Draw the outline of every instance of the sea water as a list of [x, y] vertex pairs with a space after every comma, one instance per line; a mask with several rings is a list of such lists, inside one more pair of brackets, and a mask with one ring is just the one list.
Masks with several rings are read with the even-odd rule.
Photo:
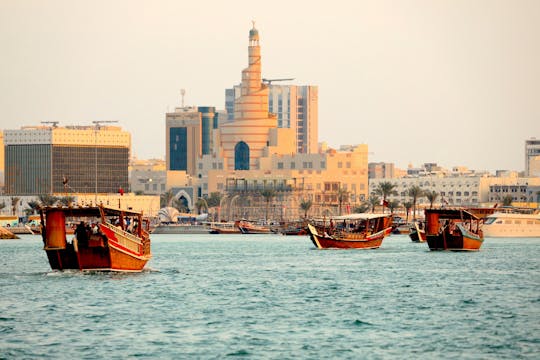
[[61, 272], [50, 270], [40, 236], [25, 236], [20, 240], [0, 241], [0, 358], [111, 359], [196, 358], [209, 359], [232, 358], [278, 359], [309, 358], [369, 359], [406, 358], [446, 359], [540, 358], [540, 239], [486, 239], [480, 252], [430, 252], [425, 243], [413, 243], [405, 235], [390, 235], [377, 250], [316, 250], [307, 236], [249, 235], [153, 235], [152, 242], [153, 257], [144, 272], [138, 274]]

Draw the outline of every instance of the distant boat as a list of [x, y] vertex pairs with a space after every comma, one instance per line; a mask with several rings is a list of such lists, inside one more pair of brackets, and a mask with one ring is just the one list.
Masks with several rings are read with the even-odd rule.
[[152, 234], [209, 234], [211, 230], [209, 226], [205, 224], [200, 224], [178, 223], [174, 223], [170, 224], [159, 224], [152, 230]]
[[295, 236], [308, 235], [309, 233], [307, 226], [299, 226], [295, 227], [289, 227], [280, 231], [281, 234], [291, 236], [291, 235]]
[[530, 214], [508, 211], [506, 212], [497, 212], [487, 216], [484, 223], [483, 227], [484, 237], [540, 237], [540, 213], [530, 213]]
[[484, 241], [483, 234], [481, 229], [483, 218], [479, 217], [469, 210], [462, 208], [444, 209], [425, 209], [426, 225], [426, 239], [430, 250], [471, 251], [478, 251]]
[[0, 226], [0, 239], [19, 239], [19, 237], [15, 234], [6, 228]]
[[241, 234], [241, 232], [238, 226], [238, 222], [213, 222], [209, 224], [210, 229], [210, 233], [215, 234]]
[[[134, 272], [140, 272], [151, 258], [150, 239], [148, 231], [148, 222], [139, 212], [117, 209], [101, 206], [91, 207], [45, 207], [40, 209], [43, 243], [52, 270], [74, 269], [83, 270]], [[78, 222], [74, 237], [66, 237], [66, 224], [68, 222]], [[127, 227], [127, 217], [131, 220]]]
[[306, 220], [298, 220], [296, 221], [292, 221], [280, 224], [278, 232], [283, 235], [296, 236], [308, 235], [307, 222]]
[[391, 214], [371, 214], [359, 213], [333, 217], [330, 221], [329, 226], [312, 223], [308, 224], [308, 229], [310, 237], [314, 245], [319, 249], [339, 248], [342, 249], [374, 249], [380, 247], [384, 238], [392, 232], [392, 218]]
[[410, 231], [409, 236], [412, 242], [425, 242], [426, 240], [426, 234], [423, 225], [421, 229], [421, 223], [417, 221], [414, 221], [412, 225], [410, 225]]
[[276, 233], [269, 226], [263, 225], [259, 225], [246, 220], [241, 220], [237, 222], [237, 225], [240, 230], [242, 234], [269, 234]]

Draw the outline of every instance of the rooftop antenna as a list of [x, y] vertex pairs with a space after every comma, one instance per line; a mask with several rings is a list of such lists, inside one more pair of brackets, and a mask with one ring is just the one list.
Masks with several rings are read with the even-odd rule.
[[181, 89], [181, 107], [184, 108], [184, 97], [186, 92], [185, 89]]

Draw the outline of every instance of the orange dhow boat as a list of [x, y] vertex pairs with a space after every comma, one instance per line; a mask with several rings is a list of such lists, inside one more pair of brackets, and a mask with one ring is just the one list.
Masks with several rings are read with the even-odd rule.
[[[142, 213], [131, 211], [100, 206], [92, 207], [45, 207], [40, 209], [43, 243], [51, 268], [55, 270], [75, 269], [82, 270], [133, 272], [140, 272], [144, 267], [151, 257], [150, 241], [148, 229], [148, 221], [142, 217]], [[78, 223], [74, 236], [66, 236], [66, 222], [74, 222]]]
[[458, 208], [454, 209], [425, 209], [426, 225], [426, 237], [429, 248], [434, 251], [439, 250], [462, 251], [478, 251], [484, 240], [481, 228], [483, 221], [483, 217], [479, 216], [471, 211], [463, 208]]
[[328, 228], [325, 223], [323, 226], [312, 224], [308, 224], [308, 229], [310, 237], [314, 245], [319, 249], [337, 248], [344, 249], [374, 249], [380, 247], [384, 238], [392, 232], [392, 214], [369, 214], [361, 213], [335, 217], [331, 218]]
[[241, 220], [237, 222], [237, 225], [242, 234], [271, 234], [276, 233], [268, 226], [262, 225], [258, 225], [254, 223], [245, 220]]
[[241, 232], [238, 226], [238, 222], [216, 222], [210, 224], [210, 233], [213, 234], [241, 234]]

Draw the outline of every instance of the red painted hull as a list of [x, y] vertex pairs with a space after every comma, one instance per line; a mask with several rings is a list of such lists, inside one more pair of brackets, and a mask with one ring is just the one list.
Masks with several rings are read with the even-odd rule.
[[[151, 258], [150, 245], [150, 240], [146, 231], [141, 230], [135, 235], [109, 223], [100, 223], [98, 232], [82, 236], [81, 234], [67, 238], [64, 229], [65, 214], [71, 214], [70, 209], [50, 209], [47, 215], [46, 231], [43, 237], [46, 253], [52, 270], [63, 270], [67, 269], [105, 271], [140, 272]], [[81, 219], [85, 215], [95, 215], [96, 210], [82, 208], [73, 210], [81, 212]]]
[[385, 229], [381, 231], [362, 238], [354, 238], [359, 237], [352, 234], [339, 236], [334, 236], [318, 233], [314, 226], [309, 225], [308, 227], [311, 239], [314, 245], [319, 249], [329, 249], [333, 248], [338, 249], [375, 249], [380, 247], [385, 236], [391, 233], [391, 227]]
[[[480, 224], [481, 220], [473, 214], [465, 210], [459, 209], [442, 209], [440, 210], [426, 210], [427, 224], [427, 242], [430, 250], [435, 251], [478, 251], [483, 243], [483, 235], [480, 229]], [[470, 224], [471, 219], [475, 225]], [[465, 221], [461, 221], [463, 217]]]
[[427, 240], [430, 250], [435, 251], [478, 251], [483, 243], [483, 239], [478, 238], [465, 235], [455, 235], [441, 234], [436, 236], [428, 235]]

